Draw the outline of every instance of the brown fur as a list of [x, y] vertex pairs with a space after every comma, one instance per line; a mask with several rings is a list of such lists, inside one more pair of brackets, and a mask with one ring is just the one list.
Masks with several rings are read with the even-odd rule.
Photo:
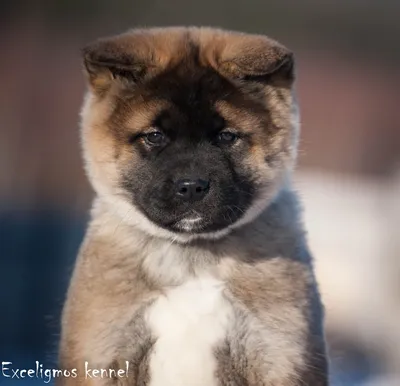
[[[59, 385], [150, 385], [149, 358], [155, 339], [145, 322], [146, 311], [157, 298], [169, 288], [180, 285], [188, 278], [208, 271], [227, 284], [224, 295], [233, 307], [235, 320], [221, 345], [214, 350], [218, 365], [216, 375], [221, 386], [324, 386], [328, 385], [321, 306], [295, 194], [291, 191], [289, 175], [295, 161], [298, 131], [292, 117], [296, 108], [292, 94], [293, 72], [293, 56], [287, 49], [269, 38], [204, 28], [173, 28], [132, 31], [114, 38], [99, 41], [84, 50], [85, 65], [91, 90], [83, 114], [82, 131], [87, 171], [98, 196], [92, 211], [92, 219], [76, 264], [63, 314], [60, 364], [62, 368], [81, 368], [85, 360], [97, 368], [123, 368], [126, 359], [130, 364], [129, 379], [58, 379]], [[216, 71], [226, 79], [215, 83], [216, 90], [226, 90], [226, 99], [215, 98], [215, 107], [224, 119], [242, 132], [253, 136], [245, 163], [259, 180], [260, 186], [267, 186], [274, 191], [263, 200], [270, 204], [254, 219], [216, 240], [204, 239], [168, 240], [169, 235], [147, 231], [129, 209], [124, 213], [116, 207], [126, 194], [120, 187], [120, 172], [140, 159], [140, 153], [132, 151], [127, 139], [149, 127], [156, 113], [160, 112], [169, 102], [153, 99], [144, 85], [132, 96], [130, 87], [140, 79], [150, 80], [164, 74], [179, 83], [189, 70], [181, 73], [180, 62], [189, 63], [195, 59], [203, 66]], [[258, 86], [258, 77], [268, 78], [268, 85]]]

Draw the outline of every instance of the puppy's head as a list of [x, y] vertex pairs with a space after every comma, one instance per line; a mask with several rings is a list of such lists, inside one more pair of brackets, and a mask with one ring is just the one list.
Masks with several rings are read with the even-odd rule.
[[123, 219], [153, 234], [184, 240], [197, 237], [213, 238], [226, 234], [230, 229], [252, 220], [264, 209], [276, 194], [295, 161], [297, 140], [296, 108], [292, 93], [293, 77], [293, 56], [287, 49], [267, 37], [230, 32], [207, 28], [169, 28], [163, 29], [134, 30], [122, 35], [97, 41], [84, 49], [84, 62], [89, 84], [89, 88], [82, 114], [83, 143], [88, 175], [98, 195], [108, 202]]

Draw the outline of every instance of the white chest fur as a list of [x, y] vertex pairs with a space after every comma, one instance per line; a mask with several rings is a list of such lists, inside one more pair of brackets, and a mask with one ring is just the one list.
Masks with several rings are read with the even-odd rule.
[[215, 377], [216, 363], [214, 349], [224, 338], [233, 313], [229, 302], [221, 295], [225, 284], [211, 277], [192, 278], [183, 284], [168, 291], [153, 304], [147, 315], [150, 328], [157, 339], [154, 350], [150, 359], [150, 386], [213, 386], [218, 384]]

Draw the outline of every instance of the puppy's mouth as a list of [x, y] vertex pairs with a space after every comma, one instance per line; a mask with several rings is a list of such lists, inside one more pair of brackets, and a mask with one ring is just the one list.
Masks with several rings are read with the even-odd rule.
[[174, 229], [180, 232], [189, 233], [196, 233], [202, 231], [206, 226], [208, 221], [206, 220], [205, 216], [197, 212], [191, 212], [184, 215], [179, 219], [172, 224], [171, 225]]
[[186, 213], [166, 226], [175, 232], [180, 233], [194, 234], [218, 232], [228, 227], [240, 219], [244, 211], [235, 211], [231, 210], [227, 213], [222, 213], [216, 218], [208, 216], [206, 214], [196, 211], [191, 211]]

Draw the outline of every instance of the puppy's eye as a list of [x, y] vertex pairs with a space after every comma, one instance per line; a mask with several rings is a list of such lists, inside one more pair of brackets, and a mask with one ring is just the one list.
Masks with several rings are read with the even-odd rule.
[[238, 138], [238, 137], [235, 133], [228, 131], [222, 131], [224, 132], [220, 132], [217, 137], [217, 142], [222, 145], [229, 145], [234, 143]]
[[158, 131], [154, 131], [149, 133], [144, 136], [145, 141], [150, 145], [155, 146], [159, 146], [165, 144], [166, 140], [166, 138], [164, 134]]

